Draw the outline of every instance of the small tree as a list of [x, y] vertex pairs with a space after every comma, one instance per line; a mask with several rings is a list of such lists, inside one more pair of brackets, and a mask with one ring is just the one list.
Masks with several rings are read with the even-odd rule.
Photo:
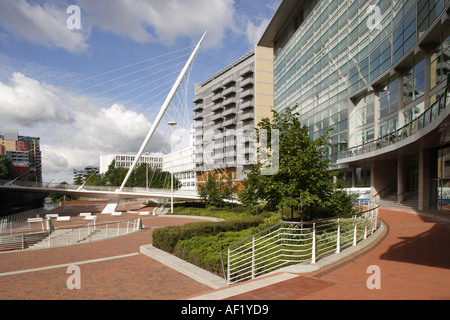
[[233, 201], [235, 200], [235, 196], [238, 190], [238, 187], [234, 182], [230, 174], [228, 177], [226, 181], [223, 185], [222, 194], [223, 199], [230, 200], [232, 208], [233, 208]]
[[206, 206], [221, 207], [223, 203], [223, 196], [222, 192], [223, 188], [223, 182], [221, 177], [219, 181], [215, 178], [217, 177], [210, 172], [209, 171], [205, 185], [200, 185], [199, 195], [201, 199], [205, 202]]
[[326, 156], [326, 152], [329, 146], [329, 131], [317, 139], [311, 139], [308, 127], [301, 124], [299, 118], [299, 114], [295, 112], [295, 108], [287, 108], [281, 113], [274, 112], [273, 120], [263, 119], [258, 126], [258, 130], [265, 129], [268, 133], [268, 141], [270, 141], [271, 132], [275, 129], [279, 131], [279, 169], [274, 175], [260, 175], [261, 163], [259, 157], [257, 164], [253, 166], [244, 183], [247, 189], [239, 196], [243, 203], [252, 204], [256, 201], [265, 200], [266, 208], [270, 210], [279, 210], [290, 209], [293, 214], [294, 209], [299, 211], [303, 218], [312, 219], [336, 215], [344, 211], [350, 213], [352, 204], [351, 197], [345, 193], [338, 193], [333, 179], [335, 173], [329, 170], [330, 162]]

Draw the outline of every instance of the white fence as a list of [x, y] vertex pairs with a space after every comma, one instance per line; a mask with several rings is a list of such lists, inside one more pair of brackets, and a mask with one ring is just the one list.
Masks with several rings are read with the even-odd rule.
[[0, 234], [0, 251], [22, 250], [66, 246], [83, 243], [112, 238], [129, 234], [138, 231], [142, 229], [142, 221], [139, 217], [132, 220], [111, 222], [102, 224], [97, 224], [95, 219], [80, 227], [68, 229], [61, 229], [53, 230], [49, 228], [47, 223], [41, 225], [43, 230], [36, 230], [41, 228], [40, 224], [35, 223], [33, 228], [29, 222], [16, 222], [12, 227], [12, 223], [8, 223], [11, 227], [3, 231], [3, 234]]
[[232, 284], [256, 278], [284, 267], [309, 261], [313, 265], [319, 257], [328, 253], [339, 253], [344, 247], [356, 245], [358, 241], [365, 239], [376, 231], [379, 225], [378, 212], [378, 205], [367, 202], [364, 206], [364, 211], [354, 215], [328, 219], [312, 222], [282, 222], [221, 251], [222, 264], [224, 277], [228, 284]]

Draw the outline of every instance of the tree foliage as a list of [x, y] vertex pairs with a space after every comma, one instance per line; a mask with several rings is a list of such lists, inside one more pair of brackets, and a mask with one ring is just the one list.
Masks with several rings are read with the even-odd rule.
[[209, 171], [205, 184], [199, 186], [199, 195], [201, 199], [205, 202], [206, 206], [217, 207], [222, 207], [225, 200], [233, 201], [238, 188], [234, 183], [230, 175], [229, 174], [226, 180], [221, 176], [218, 180], [216, 175], [210, 172]]
[[3, 180], [11, 180], [17, 177], [18, 175], [13, 169], [11, 160], [4, 154], [0, 154], [0, 179]]
[[[158, 168], [147, 167], [147, 164], [143, 163], [133, 170], [133, 172], [125, 186], [128, 187], [139, 187], [144, 188], [148, 185], [149, 188], [158, 188], [171, 189], [171, 176], [170, 172], [165, 172]], [[87, 178], [86, 186], [120, 186], [127, 175], [129, 169], [125, 168], [119, 168], [115, 166], [115, 161], [113, 160], [104, 174], [95, 174], [95, 171], [92, 171]], [[174, 190], [181, 188], [181, 183], [178, 179], [174, 178]], [[78, 184], [82, 184], [80, 180]]]
[[295, 112], [295, 108], [287, 108], [281, 113], [274, 112], [273, 120], [263, 119], [259, 124], [257, 130], [267, 130], [270, 142], [270, 135], [273, 130], [278, 129], [280, 138], [278, 154], [279, 158], [279, 169], [274, 175], [262, 175], [260, 170], [263, 166], [259, 160], [254, 164], [243, 183], [245, 188], [239, 197], [240, 201], [247, 205], [254, 205], [259, 202], [265, 202], [265, 209], [282, 211], [286, 208], [300, 212], [302, 218], [312, 219], [338, 215], [343, 211], [351, 211], [353, 204], [352, 197], [341, 191], [336, 186], [333, 171], [329, 170], [330, 162], [326, 156], [329, 145], [329, 131], [325, 132], [322, 136], [314, 140], [310, 137], [308, 127], [301, 124], [299, 120], [299, 114]]

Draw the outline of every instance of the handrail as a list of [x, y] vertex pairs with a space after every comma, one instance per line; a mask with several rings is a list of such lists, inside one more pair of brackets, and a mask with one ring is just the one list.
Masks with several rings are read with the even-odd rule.
[[[355, 214], [329, 218], [313, 221], [294, 222], [288, 221], [282, 221], [271, 227], [257, 233], [221, 250], [220, 255], [223, 275], [228, 284], [232, 284], [244, 280], [257, 277], [284, 266], [301, 263], [310, 259], [312, 264], [316, 262], [317, 257], [332, 251], [339, 253], [342, 247], [351, 244], [356, 245], [359, 238], [367, 238], [368, 233], [372, 234], [378, 227], [378, 204], [366, 202], [367, 209]], [[224, 255], [227, 251], [227, 273], [225, 269]]]
[[376, 194], [371, 198], [373, 199], [377, 199], [375, 198], [379, 196], [381, 198], [382, 198], [382, 194], [383, 195], [389, 191], [393, 190], [392, 189], [396, 184], [397, 183], [392, 183], [390, 184], [381, 190]]

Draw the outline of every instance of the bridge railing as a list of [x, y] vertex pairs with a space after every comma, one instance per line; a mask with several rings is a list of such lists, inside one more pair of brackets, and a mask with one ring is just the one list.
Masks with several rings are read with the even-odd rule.
[[[16, 187], [28, 188], [45, 189], [68, 190], [77, 190], [81, 187], [80, 185], [60, 183], [46, 182], [15, 181], [0, 180], [0, 186], [11, 185], [9, 186]], [[131, 187], [124, 187], [122, 192], [129, 193], [143, 193], [162, 194], [166, 194], [170, 193], [171, 189], [153, 188]], [[83, 186], [80, 190], [91, 191], [112, 192], [116, 192], [119, 187], [115, 186]], [[174, 195], [193, 195], [197, 193], [195, 191], [179, 190], [174, 190]]]
[[290, 222], [284, 221], [229, 247], [222, 250], [221, 256], [224, 279], [231, 284], [256, 278], [288, 266], [308, 262], [314, 265], [319, 257], [329, 253], [340, 253], [344, 247], [356, 245], [358, 241], [365, 239], [376, 231], [379, 225], [378, 212], [378, 205], [366, 202], [364, 211], [354, 215], [333, 218], [310, 222]]
[[108, 239], [130, 234], [143, 229], [142, 219], [137, 218], [131, 220], [117, 221], [98, 224], [95, 219], [81, 226], [74, 228], [65, 228], [53, 230], [49, 230], [44, 224], [36, 223], [31, 228], [29, 223], [23, 221], [7, 224], [12, 227], [0, 234], [0, 251], [22, 250], [29, 249], [48, 248], [72, 245], [82, 243], [86, 243], [94, 241]]

